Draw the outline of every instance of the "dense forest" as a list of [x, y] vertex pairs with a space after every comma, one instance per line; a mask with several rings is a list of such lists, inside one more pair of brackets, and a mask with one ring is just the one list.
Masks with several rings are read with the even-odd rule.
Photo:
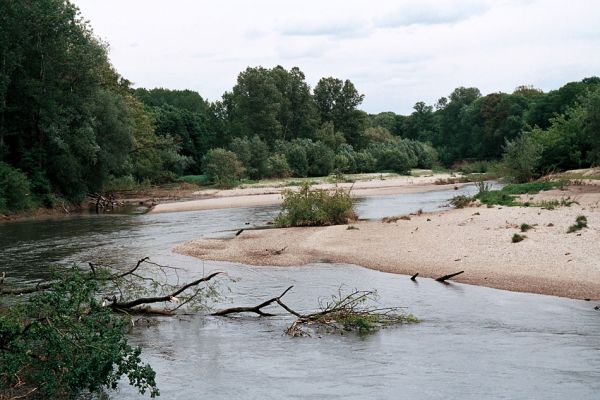
[[408, 173], [412, 167], [431, 168], [435, 163], [448, 167], [467, 160], [527, 159], [527, 173], [516, 177], [523, 180], [552, 171], [595, 165], [600, 162], [600, 77], [590, 77], [546, 93], [530, 86], [520, 86], [511, 93], [482, 94], [477, 88], [460, 87], [431, 106], [419, 101], [410, 116], [387, 112], [371, 115], [359, 109], [364, 97], [351, 81], [325, 76], [311, 89], [299, 67], [249, 67], [238, 75], [236, 85], [216, 102], [209, 102], [192, 90], [134, 89], [128, 80], [120, 76], [109, 62], [107, 44], [101, 42], [73, 4], [60, 0], [8, 1], [0, 3], [0, 214], [41, 206], [52, 207], [60, 197], [76, 204], [88, 194], [130, 184], [158, 184], [172, 181], [183, 175], [203, 175], [209, 184], [229, 185], [241, 178], [320, 176], [336, 172], [345, 173], [387, 171]]

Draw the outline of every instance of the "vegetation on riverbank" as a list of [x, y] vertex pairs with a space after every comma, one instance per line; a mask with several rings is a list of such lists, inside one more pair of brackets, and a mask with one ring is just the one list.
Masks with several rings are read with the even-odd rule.
[[[364, 97], [351, 81], [325, 76], [311, 89], [300, 69], [249, 67], [238, 75], [235, 85], [216, 102], [208, 102], [193, 90], [133, 89], [129, 81], [118, 74], [108, 60], [108, 46], [95, 37], [90, 26], [72, 3], [55, 0], [1, 3], [0, 43], [6, 50], [0, 80], [0, 122], [0, 213], [15, 213], [29, 208], [57, 206], [61, 199], [78, 205], [87, 194], [136, 185], [152, 185], [175, 181], [178, 177], [205, 176], [206, 183], [229, 187], [242, 179], [322, 176], [347, 173], [391, 171], [407, 175], [411, 168], [456, 167], [465, 172], [499, 176], [494, 164], [502, 159], [500, 174], [519, 182], [533, 179], [550, 172], [593, 165], [600, 161], [600, 78], [590, 77], [546, 93], [528, 86], [520, 86], [511, 93], [482, 94], [477, 88], [458, 87], [447, 97], [441, 97], [433, 107], [417, 101], [410, 116], [386, 112], [371, 115], [359, 109]], [[41, 44], [35, 37], [47, 38]]]
[[353, 200], [351, 197], [350, 192], [342, 189], [337, 189], [332, 192], [320, 189], [311, 189], [310, 184], [304, 182], [298, 191], [291, 190], [287, 190], [283, 192], [284, 199], [280, 213], [276, 219], [276, 224], [281, 227], [302, 226], [317, 226], [343, 224], [356, 220], [357, 216], [353, 208]]
[[150, 366], [141, 362], [141, 348], [128, 345], [124, 330], [130, 323], [129, 319], [114, 314], [111, 309], [101, 305], [99, 281], [88, 279], [76, 269], [74, 269], [65, 275], [57, 276], [49, 290], [35, 293], [26, 300], [7, 309], [0, 317], [0, 398], [16, 399], [21, 398], [74, 398], [84, 391], [95, 393], [105, 388], [115, 389], [123, 375], [143, 394], [148, 392], [152, 398], [159, 394], [155, 379], [155, 373]]

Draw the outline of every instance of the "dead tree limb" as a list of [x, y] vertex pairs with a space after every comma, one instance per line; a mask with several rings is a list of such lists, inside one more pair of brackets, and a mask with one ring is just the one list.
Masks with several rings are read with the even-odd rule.
[[120, 274], [114, 274], [109, 278], [112, 279], [116, 279], [125, 277], [125, 276], [133, 274], [140, 266], [143, 263], [149, 260], [149, 257], [144, 257], [138, 261], [135, 267], [130, 270]]
[[210, 280], [216, 276], [223, 273], [219, 271], [189, 283], [183, 286], [171, 293], [163, 296], [140, 298], [129, 301], [123, 302], [116, 302], [111, 304], [110, 307], [115, 310], [126, 310], [140, 305], [144, 305], [156, 303], [172, 301], [178, 295], [190, 288], [196, 286], [202, 282], [206, 282]]
[[416, 278], [417, 278], [419, 274], [418, 272], [416, 273], [413, 275], [412, 275], [410, 279], [415, 282], [416, 282]]
[[[282, 305], [281, 299], [287, 292], [293, 288], [293, 286], [289, 286], [283, 293], [277, 297], [272, 298], [256, 306], [250, 307], [235, 307], [221, 310], [210, 315], [217, 316], [223, 316], [233, 314], [248, 312], [257, 314], [261, 316], [274, 316], [274, 314], [266, 313], [261, 309], [275, 302]], [[281, 306], [289, 312], [295, 315], [299, 316], [300, 315], [287, 307], [287, 306]]]
[[[29, 286], [21, 288], [8, 288], [0, 287], [0, 294], [7, 295], [16, 295], [29, 294], [49, 289], [56, 283], [54, 282], [40, 282], [33, 286]], [[2, 284], [6, 273], [3, 273], [2, 277], [2, 281], [0, 284]]]
[[447, 280], [463, 273], [464, 273], [464, 271], [460, 271], [458, 272], [446, 275], [443, 276], [436, 279], [435, 280], [439, 282], [443, 282], [443, 283]]

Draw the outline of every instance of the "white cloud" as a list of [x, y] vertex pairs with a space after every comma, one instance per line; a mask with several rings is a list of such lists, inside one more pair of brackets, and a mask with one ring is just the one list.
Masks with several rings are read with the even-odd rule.
[[418, 100], [431, 104], [458, 86], [478, 86], [482, 92], [510, 91], [520, 84], [532, 84], [546, 90], [556, 88], [567, 82], [600, 73], [600, 25], [596, 22], [600, 11], [600, 2], [592, 0], [529, 0], [437, 0], [410, 1], [384, 0], [373, 2], [358, 0], [342, 0], [287, 2], [277, 0], [202, 2], [191, 0], [164, 1], [158, 0], [75, 0], [99, 36], [110, 43], [112, 61], [119, 72], [139, 86], [150, 87], [191, 88], [210, 100], [215, 100], [232, 87], [239, 72], [253, 65], [300, 67], [313, 87], [323, 75], [351, 79], [366, 97], [362, 107], [369, 112], [388, 110], [407, 113]]

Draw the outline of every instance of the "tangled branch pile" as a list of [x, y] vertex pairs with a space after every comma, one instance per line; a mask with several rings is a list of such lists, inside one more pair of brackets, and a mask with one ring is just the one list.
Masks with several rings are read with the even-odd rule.
[[280, 296], [272, 298], [256, 306], [250, 307], [237, 307], [221, 310], [211, 315], [220, 316], [249, 312], [257, 314], [262, 317], [273, 316], [274, 314], [267, 313], [261, 310], [271, 304], [276, 303], [290, 314], [294, 315], [297, 319], [286, 329], [285, 333], [293, 337], [302, 336], [310, 336], [310, 331], [324, 331], [330, 333], [357, 332], [361, 334], [370, 333], [389, 326], [407, 323], [418, 323], [418, 319], [411, 314], [403, 314], [400, 307], [387, 307], [381, 308], [368, 305], [377, 301], [378, 297], [376, 291], [362, 291], [356, 290], [346, 295], [340, 292], [327, 301], [321, 301], [319, 310], [312, 313], [302, 314], [292, 309], [280, 299], [294, 287], [290, 285]]

